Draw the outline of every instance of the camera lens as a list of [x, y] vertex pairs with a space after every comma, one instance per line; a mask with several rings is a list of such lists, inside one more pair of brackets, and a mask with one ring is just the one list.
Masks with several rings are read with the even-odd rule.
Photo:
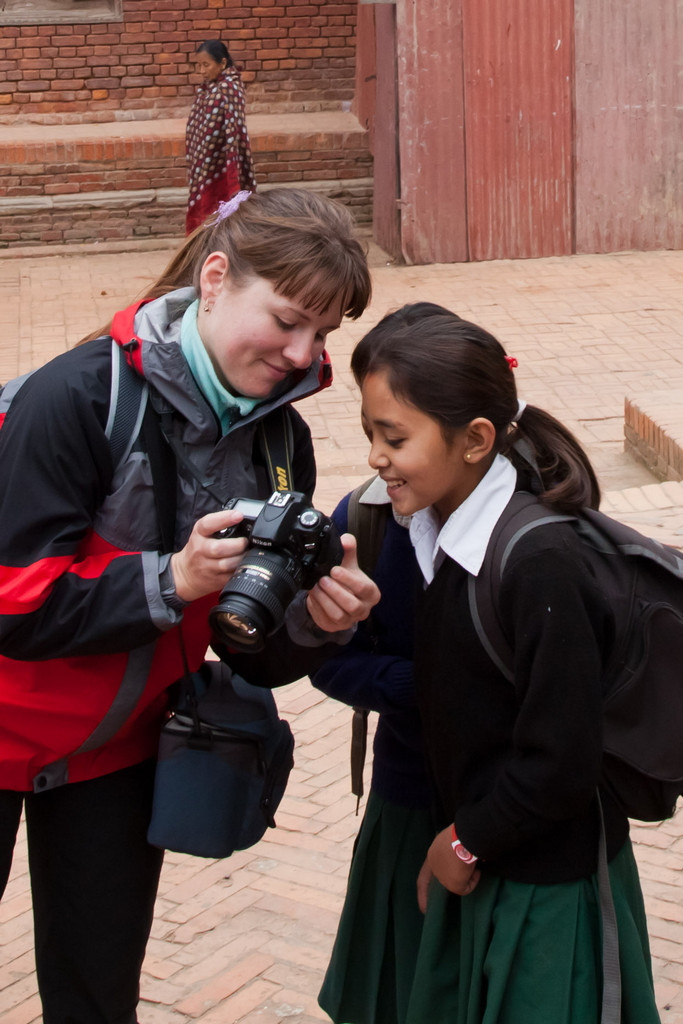
[[266, 638], [283, 624], [286, 609], [301, 586], [302, 573], [300, 565], [288, 555], [259, 549], [248, 549], [237, 569], [221, 593], [219, 603], [212, 610], [209, 617], [211, 627], [218, 636], [232, 647], [250, 652], [257, 652], [263, 648]]

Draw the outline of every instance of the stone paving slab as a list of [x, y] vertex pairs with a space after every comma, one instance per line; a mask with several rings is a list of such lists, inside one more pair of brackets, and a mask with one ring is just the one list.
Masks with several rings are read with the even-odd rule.
[[[636, 253], [416, 268], [395, 266], [373, 249], [374, 299], [361, 321], [344, 325], [329, 344], [336, 370], [334, 388], [301, 404], [312, 427], [320, 466], [316, 504], [328, 511], [348, 489], [367, 476], [367, 445], [359, 425], [358, 395], [347, 368], [352, 345], [384, 312], [407, 301], [426, 300], [439, 302], [492, 330], [519, 361], [517, 373], [521, 397], [546, 408], [568, 423], [590, 452], [604, 488], [603, 510], [660, 539], [683, 547], [683, 484], [658, 482], [623, 453], [624, 397], [683, 387], [683, 252]], [[359, 822], [348, 786], [349, 710], [323, 697], [302, 680], [278, 691], [280, 710], [291, 722], [297, 741], [295, 770], [278, 816], [278, 826], [257, 847], [220, 862], [168, 854], [142, 982], [141, 1024], [276, 1024], [316, 1024], [329, 1018], [317, 1007], [316, 997], [335, 931], [353, 842]], [[72, 248], [60, 256], [0, 259], [0, 381], [25, 371], [69, 346], [137, 294], [167, 261], [169, 251], [79, 252]], [[664, 1024], [683, 1024], [683, 911], [679, 892], [683, 862], [683, 814], [660, 825], [633, 825], [633, 836], [646, 898], [659, 1006]], [[22, 831], [6, 896], [0, 907], [0, 1018], [4, 1024], [33, 1024], [41, 1019], [33, 969], [31, 913], [25, 838]]]

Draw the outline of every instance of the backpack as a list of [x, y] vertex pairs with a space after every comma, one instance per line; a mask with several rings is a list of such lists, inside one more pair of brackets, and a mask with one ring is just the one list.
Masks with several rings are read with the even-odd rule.
[[[371, 578], [380, 552], [389, 519], [392, 514], [392, 505], [388, 503], [378, 505], [360, 502], [364, 493], [377, 478], [376, 476], [368, 479], [352, 491], [348, 502], [347, 521], [348, 531], [356, 537], [358, 566]], [[368, 716], [370, 711], [366, 708], [353, 707], [352, 711], [350, 760], [351, 780], [351, 792], [357, 798], [356, 807], [356, 814], [358, 814], [361, 799], [364, 793], [363, 774], [367, 751]], [[373, 631], [372, 612], [367, 621], [368, 630]]]
[[[105, 432], [109, 441], [113, 464], [115, 469], [128, 453], [132, 444], [140, 429], [147, 405], [148, 386], [145, 380], [131, 369], [120, 347], [112, 338], [111, 342], [112, 378], [109, 409]], [[0, 387], [0, 424], [8, 411], [11, 403], [35, 369], [9, 381]]]
[[683, 660], [683, 555], [596, 511], [584, 508], [579, 515], [566, 515], [547, 509], [532, 494], [516, 492], [496, 525], [479, 576], [469, 576], [469, 605], [476, 631], [489, 656], [506, 678], [512, 681], [513, 653], [498, 617], [498, 592], [507, 561], [519, 538], [538, 526], [562, 522], [570, 524], [585, 547], [599, 586], [614, 611], [616, 638], [605, 672], [603, 711], [603, 784], [630, 817], [646, 821], [658, 821], [673, 816], [678, 795], [683, 791], [683, 688], [678, 672]]

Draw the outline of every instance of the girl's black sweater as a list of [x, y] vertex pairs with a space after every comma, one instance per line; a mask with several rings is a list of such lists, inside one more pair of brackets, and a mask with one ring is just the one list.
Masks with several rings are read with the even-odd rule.
[[[462, 843], [480, 857], [483, 869], [522, 882], [555, 883], [581, 878], [596, 871], [600, 815], [596, 795], [601, 763], [601, 671], [611, 646], [614, 629], [613, 614], [598, 589], [580, 541], [566, 523], [535, 528], [517, 543], [506, 567], [500, 591], [500, 619], [515, 653], [515, 684], [509, 683], [491, 663], [476, 634], [469, 611], [466, 570], [447, 557], [430, 585], [418, 596], [415, 668], [426, 749], [443, 813], [441, 828], [454, 821]], [[610, 860], [628, 836], [628, 821], [606, 793], [601, 792]]]
[[[405, 807], [430, 808], [431, 800], [416, 703], [412, 658], [413, 647], [415, 579], [418, 574], [417, 565], [407, 529], [397, 524], [389, 512], [384, 537], [373, 575], [381, 593], [381, 599], [368, 620], [360, 623], [352, 641], [311, 676], [314, 685], [330, 696], [354, 706], [380, 712], [373, 745], [372, 789], [383, 799]], [[340, 503], [332, 517], [340, 532], [347, 531], [349, 494]]]

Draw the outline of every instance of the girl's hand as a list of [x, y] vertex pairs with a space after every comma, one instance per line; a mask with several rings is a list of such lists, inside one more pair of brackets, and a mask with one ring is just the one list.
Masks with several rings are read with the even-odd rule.
[[325, 632], [336, 632], [351, 628], [356, 622], [366, 619], [372, 609], [380, 599], [380, 592], [376, 584], [358, 567], [356, 539], [350, 534], [344, 534], [341, 538], [345, 553], [341, 565], [333, 567], [329, 575], [324, 577], [312, 588], [307, 597], [307, 609], [317, 626]]
[[420, 911], [424, 914], [427, 908], [428, 892], [430, 883], [433, 877], [433, 873], [426, 858], [423, 864], [418, 875], [417, 882], [417, 898]]
[[476, 862], [469, 864], [462, 861], [453, 850], [451, 845], [452, 835], [452, 828], [448, 827], [438, 834], [432, 843], [427, 855], [427, 861], [434, 875], [443, 886], [451, 892], [460, 895], [467, 895], [471, 893], [479, 882], [481, 874]]
[[242, 514], [233, 510], [227, 510], [206, 515], [196, 522], [186, 546], [171, 557], [171, 566], [177, 595], [184, 601], [190, 602], [206, 595], [220, 591], [236, 569], [248, 544], [247, 538], [221, 538], [214, 536], [217, 532], [240, 522], [243, 518]]

